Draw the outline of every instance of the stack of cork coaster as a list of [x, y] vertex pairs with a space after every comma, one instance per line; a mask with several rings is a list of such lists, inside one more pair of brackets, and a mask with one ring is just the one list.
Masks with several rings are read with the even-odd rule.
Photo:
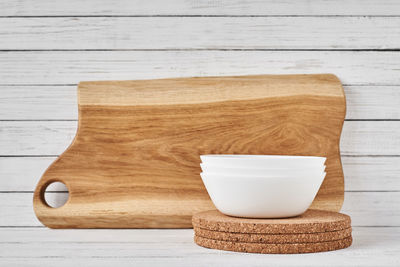
[[192, 219], [195, 234], [194, 239], [198, 245], [209, 248], [241, 252], [273, 254], [287, 254], [319, 252], [335, 250], [345, 248], [350, 246], [352, 242], [350, 217], [344, 214], [335, 212], [311, 209], [301, 215], [293, 218], [275, 219], [257, 219], [241, 218], [226, 216], [216, 210], [208, 211], [195, 214]]

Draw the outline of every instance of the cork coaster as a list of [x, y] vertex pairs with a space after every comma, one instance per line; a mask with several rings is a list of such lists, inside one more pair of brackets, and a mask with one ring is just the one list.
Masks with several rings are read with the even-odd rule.
[[217, 240], [200, 237], [195, 235], [194, 240], [198, 245], [208, 248], [231, 251], [252, 253], [275, 254], [289, 254], [308, 253], [328, 251], [342, 249], [348, 247], [352, 244], [352, 237], [347, 237], [343, 239], [325, 242], [305, 243], [277, 244], [257, 243], [235, 242]]
[[227, 216], [215, 210], [197, 213], [192, 218], [192, 223], [195, 228], [200, 228], [212, 231], [239, 233], [282, 234], [307, 233], [317, 233], [337, 231], [346, 229], [351, 227], [351, 220], [349, 216], [340, 213], [328, 211], [311, 209], [299, 216], [291, 218], [275, 219], [258, 219], [240, 218]]
[[340, 240], [351, 236], [352, 231], [351, 227], [343, 230], [308, 234], [301, 233], [299, 234], [269, 234], [233, 233], [216, 231], [212, 231], [205, 229], [195, 227], [194, 230], [196, 236], [205, 238], [210, 239], [235, 242], [256, 243], [271, 243], [275, 244], [296, 243], [309, 243], [324, 242], [329, 241]]

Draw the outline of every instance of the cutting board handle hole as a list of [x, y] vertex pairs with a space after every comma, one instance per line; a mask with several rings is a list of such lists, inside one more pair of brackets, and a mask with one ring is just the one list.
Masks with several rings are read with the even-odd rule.
[[44, 191], [44, 200], [48, 206], [52, 207], [53, 208], [58, 208], [63, 206], [68, 200], [69, 196], [69, 192], [68, 188], [64, 183], [57, 181], [56, 181], [47, 185], [47, 186]]

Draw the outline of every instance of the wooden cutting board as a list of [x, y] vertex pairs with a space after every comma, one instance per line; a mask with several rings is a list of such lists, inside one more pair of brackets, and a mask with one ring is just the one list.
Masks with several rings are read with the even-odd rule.
[[[115, 81], [81, 82], [78, 87], [79, 109], [78, 131], [72, 144], [47, 170], [40, 180], [35, 191], [33, 201], [35, 213], [41, 222], [50, 228], [190, 228], [192, 214], [214, 208], [200, 179], [199, 154], [262, 154], [327, 156], [327, 175], [312, 206], [317, 209], [340, 211], [344, 196], [343, 175], [339, 151], [339, 141], [345, 114], [345, 96], [340, 82], [335, 75], [323, 74], [319, 75], [267, 75], [232, 77], [187, 78], [135, 81]], [[69, 188], [69, 198], [66, 204], [58, 209], [47, 205], [44, 199], [44, 191], [49, 184], [56, 181], [62, 181]]]

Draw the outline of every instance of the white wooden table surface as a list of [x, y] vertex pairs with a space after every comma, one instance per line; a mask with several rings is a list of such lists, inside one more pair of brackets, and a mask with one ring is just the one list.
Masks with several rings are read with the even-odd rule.
[[[400, 2], [396, 0], [320, 0], [274, 1], [242, 0], [196, 1], [184, 0], [161, 1], [129, 0], [114, 1], [98, 0], [41, 0], [0, 0], [0, 266], [107, 266], [111, 265], [164, 266], [400, 266]], [[264, 255], [236, 253], [205, 249], [194, 244], [192, 230], [51, 230], [43, 227], [34, 215], [32, 208], [32, 192], [43, 171], [70, 143], [76, 131], [77, 117], [76, 84], [82, 80], [114, 80], [219, 75], [322, 73], [335, 73], [342, 80], [347, 98], [347, 114], [341, 142], [341, 151], [345, 174], [346, 190], [343, 211], [352, 217], [354, 244], [350, 248], [332, 252], [296, 255]], [[55, 201], [60, 201], [67, 194], [56, 189], [50, 193]]]

